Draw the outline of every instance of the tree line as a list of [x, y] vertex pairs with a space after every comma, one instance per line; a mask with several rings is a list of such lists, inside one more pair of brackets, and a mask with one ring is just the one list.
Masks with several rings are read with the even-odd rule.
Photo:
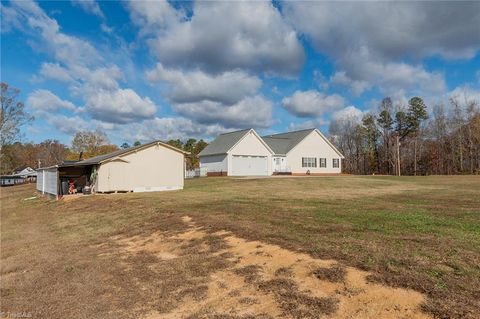
[[[139, 141], [134, 142], [131, 146], [126, 142], [118, 146], [111, 143], [105, 133], [97, 130], [98, 131], [85, 131], [77, 132], [73, 138], [70, 147], [56, 140], [46, 140], [40, 143], [27, 142], [23, 143], [18, 141], [10, 144], [3, 145], [1, 152], [1, 174], [11, 174], [17, 167], [28, 166], [33, 168], [53, 166], [68, 161], [76, 161], [102, 155], [119, 150], [142, 145]], [[166, 143], [190, 153], [186, 155], [186, 169], [192, 169], [198, 167], [199, 163], [197, 155], [208, 144], [202, 140], [198, 140], [191, 138], [183, 142], [180, 139], [167, 141]]]
[[430, 116], [422, 98], [418, 97], [411, 98], [406, 106], [392, 104], [392, 98], [386, 97], [381, 102], [376, 111], [365, 114], [361, 119], [354, 115], [333, 121], [330, 126], [329, 131], [332, 141], [344, 155], [343, 168], [344, 172], [354, 174], [422, 175], [441, 174], [480, 174], [480, 114], [478, 101], [467, 98], [452, 97], [447, 105], [441, 104], [435, 105]]
[[[344, 117], [331, 122], [329, 131], [331, 140], [345, 156], [343, 163], [343, 172], [354, 174], [424, 175], [437, 174], [480, 174], [480, 114], [478, 101], [472, 99], [452, 97], [447, 105], [439, 104], [433, 107], [430, 115], [422, 98], [414, 97], [409, 100], [407, 105], [393, 105], [391, 98], [387, 97], [382, 100], [376, 111], [365, 114], [361, 119], [354, 115]], [[88, 131], [78, 132], [74, 135], [70, 147], [55, 140], [46, 140], [40, 143], [22, 143], [21, 127], [34, 120], [18, 97], [20, 91], [2, 82], [1, 87], [0, 131], [0, 172], [7, 175], [19, 166], [42, 167], [59, 164], [66, 160], [80, 160], [131, 147], [127, 142], [118, 146], [111, 143], [105, 133], [100, 131]], [[199, 166], [198, 155], [208, 144], [204, 141], [191, 138], [184, 141], [177, 139], [170, 140], [166, 143], [190, 153], [186, 157], [186, 167], [190, 170]], [[137, 140], [132, 146], [141, 145]]]

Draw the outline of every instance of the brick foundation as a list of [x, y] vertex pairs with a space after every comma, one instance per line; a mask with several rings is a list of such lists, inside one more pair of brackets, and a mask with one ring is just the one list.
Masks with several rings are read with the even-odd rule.
[[347, 174], [337, 173], [312, 173], [308, 174], [304, 173], [293, 173], [290, 175], [295, 176], [336, 176], [345, 175]]
[[220, 176], [227, 176], [227, 172], [226, 171], [223, 171], [219, 172], [207, 172], [207, 176], [209, 177]]

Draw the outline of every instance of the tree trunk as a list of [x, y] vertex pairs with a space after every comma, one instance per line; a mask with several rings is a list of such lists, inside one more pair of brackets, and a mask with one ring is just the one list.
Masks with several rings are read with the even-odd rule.
[[417, 137], [415, 137], [414, 142], [414, 176], [418, 175], [417, 174]]
[[398, 135], [396, 137], [397, 154], [397, 176], [401, 176], [401, 168], [400, 151], [400, 139]]

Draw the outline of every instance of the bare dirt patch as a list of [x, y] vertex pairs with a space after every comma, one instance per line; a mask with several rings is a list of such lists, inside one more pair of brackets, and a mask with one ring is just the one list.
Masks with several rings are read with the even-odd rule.
[[177, 302], [174, 307], [161, 311], [153, 309], [145, 319], [168, 318], [320, 318], [431, 318], [420, 310], [425, 300], [424, 296], [416, 291], [389, 287], [367, 281], [368, 272], [349, 267], [339, 266], [336, 261], [316, 259], [306, 254], [291, 251], [278, 246], [256, 241], [248, 241], [227, 232], [210, 233], [201, 227], [196, 226], [190, 217], [184, 217], [183, 221], [189, 226], [187, 230], [176, 234], [157, 232], [148, 237], [135, 236], [123, 238], [118, 237], [112, 238], [118, 243], [125, 254], [139, 254], [146, 252], [155, 256], [166, 264], [184, 256], [186, 252], [202, 253], [211, 258], [221, 258], [226, 259], [225, 267], [219, 267], [194, 284], [175, 291]]

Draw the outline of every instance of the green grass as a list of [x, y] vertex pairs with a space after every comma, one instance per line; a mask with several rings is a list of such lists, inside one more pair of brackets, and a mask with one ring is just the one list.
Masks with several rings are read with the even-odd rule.
[[[370, 279], [390, 285], [411, 288], [428, 295], [425, 310], [438, 316], [463, 317], [475, 317], [480, 311], [478, 292], [480, 284], [480, 176], [386, 177], [341, 177], [252, 179], [212, 178], [187, 180], [184, 191], [172, 192], [106, 195], [85, 197], [71, 202], [39, 200], [23, 201], [22, 198], [30, 197], [33, 189], [29, 186], [2, 189], [2, 262], [9, 266], [34, 271], [38, 267], [39, 249], [44, 249], [59, 258], [73, 248], [81, 252], [95, 243], [105, 242], [112, 235], [124, 233], [140, 234], [170, 229], [165, 217], [189, 215], [198, 223], [212, 230], [227, 229], [244, 238], [266, 241], [309, 253], [316, 257], [334, 259], [342, 263], [371, 271]], [[20, 291], [18, 297], [33, 298], [34, 292]], [[69, 265], [62, 265], [69, 275], [77, 269]], [[2, 292], [12, 296], [12, 287], [2, 287]], [[83, 260], [85, 268], [94, 261]]]

